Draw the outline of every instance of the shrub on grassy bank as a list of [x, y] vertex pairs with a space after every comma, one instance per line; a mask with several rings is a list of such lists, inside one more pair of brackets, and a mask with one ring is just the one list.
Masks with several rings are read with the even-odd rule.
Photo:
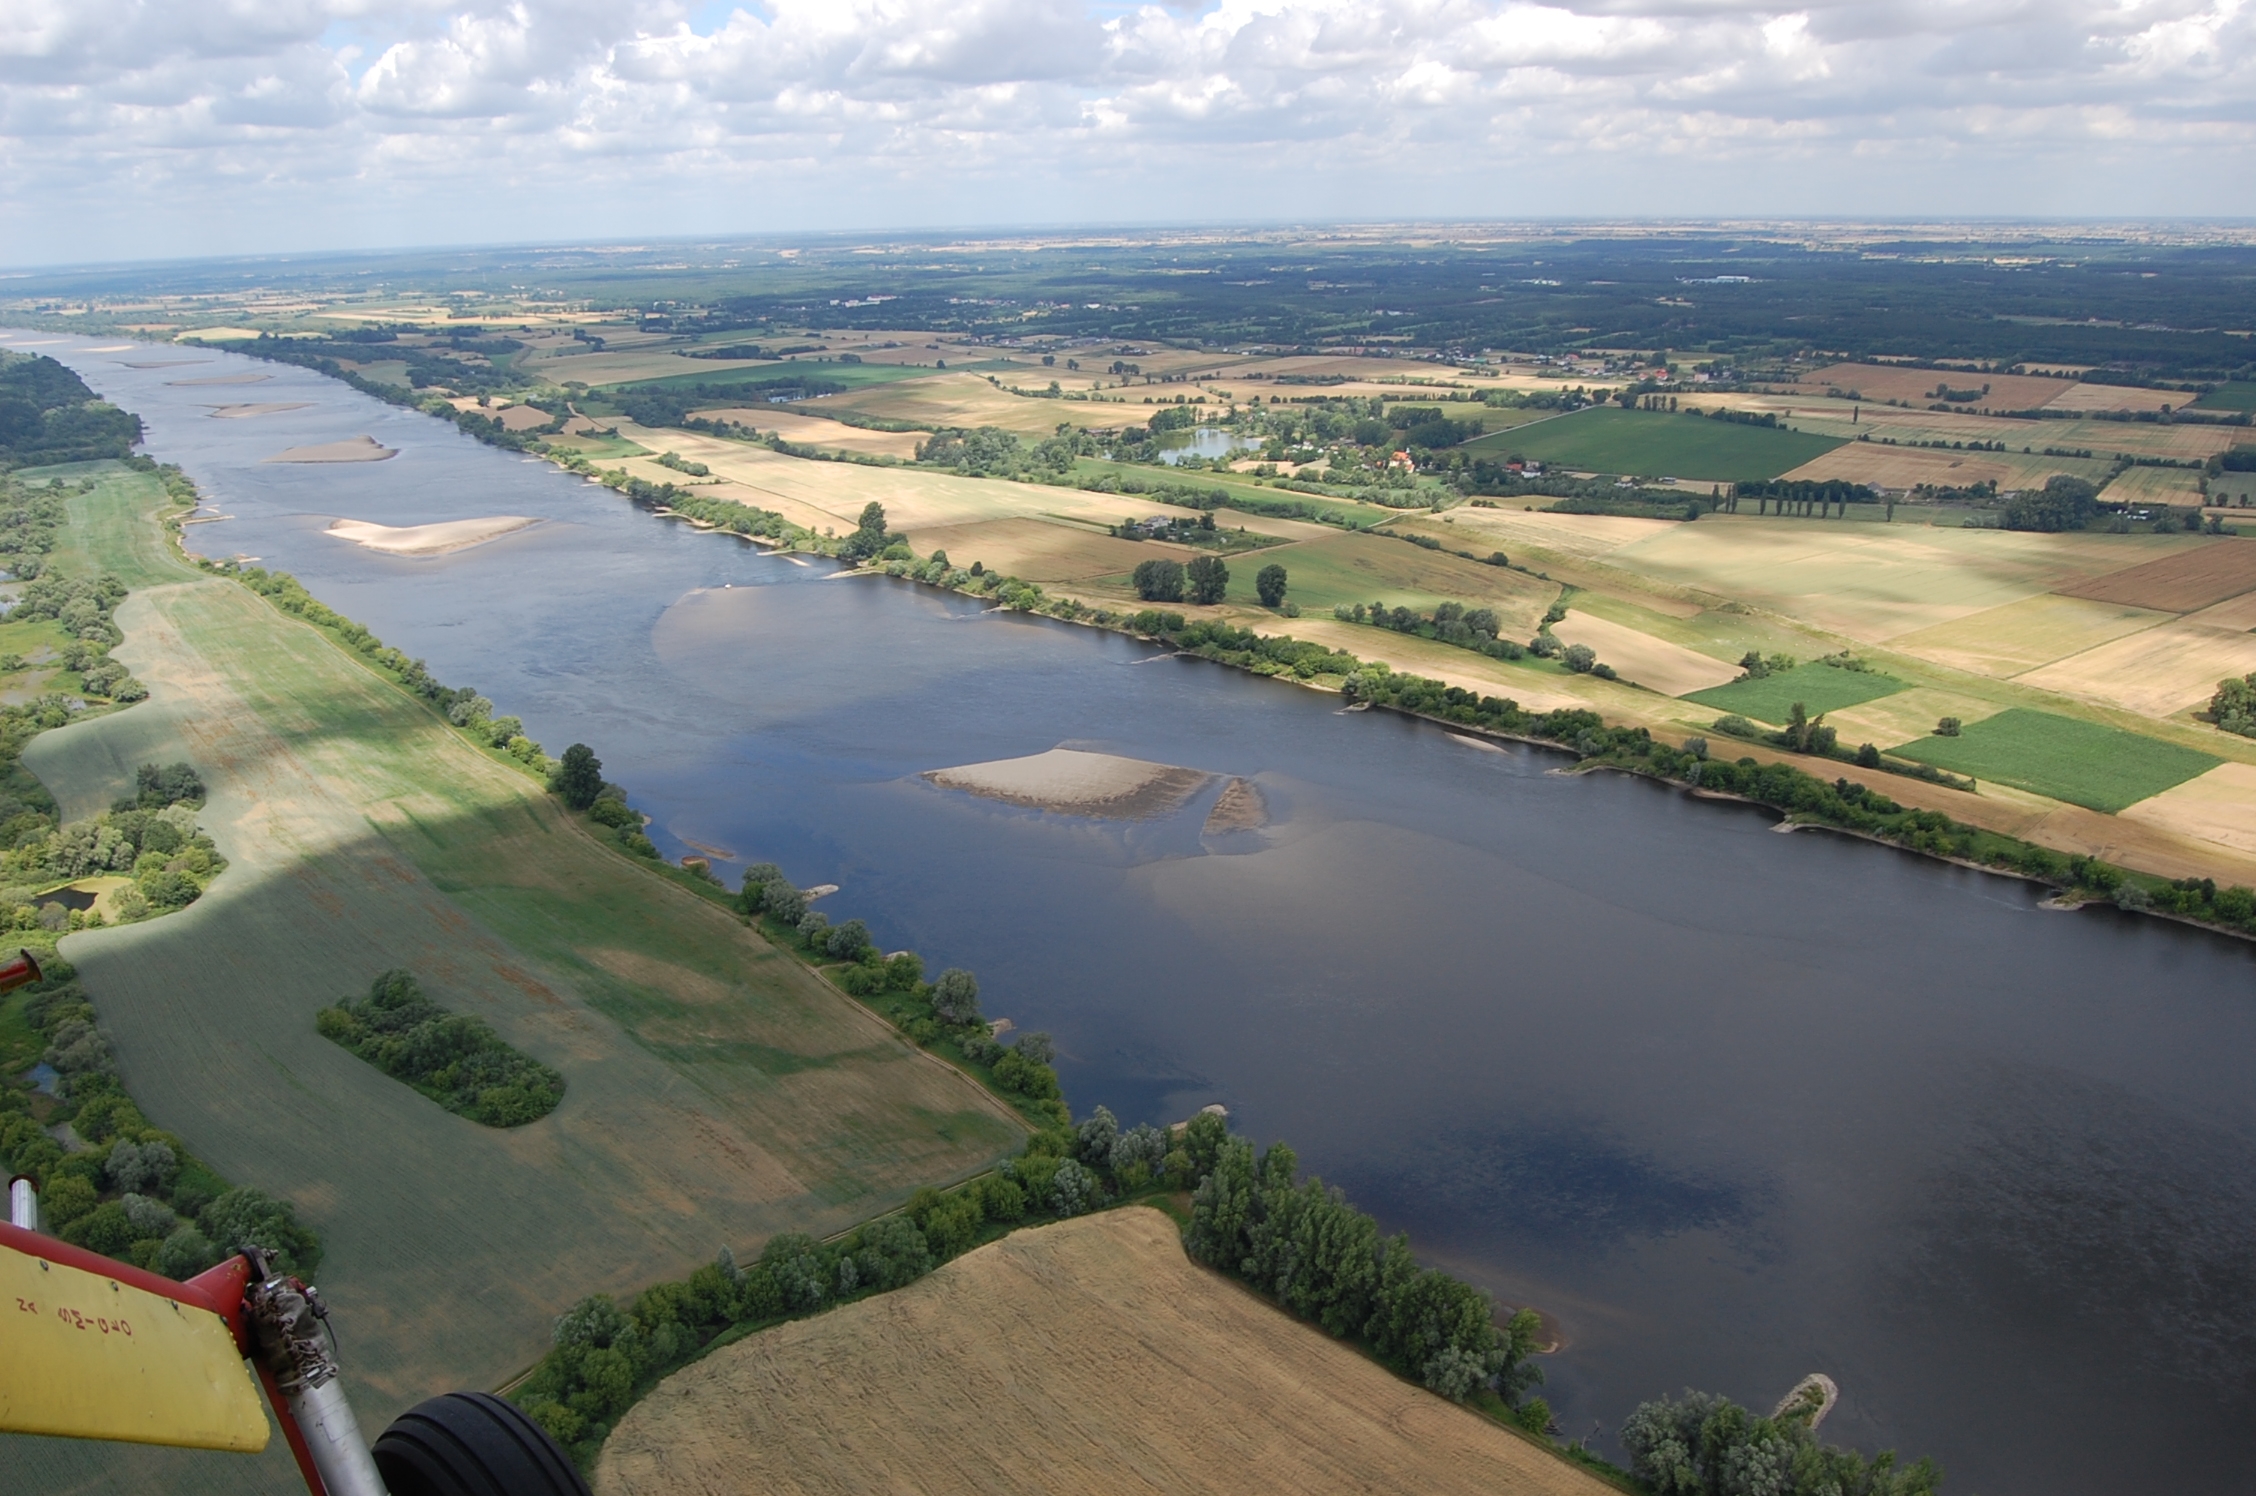
[[[0, 1034], [18, 1030], [31, 1036], [27, 1051], [1, 1054], [0, 1173], [28, 1175], [41, 1190], [42, 1226], [68, 1241], [179, 1280], [191, 1277], [248, 1243], [270, 1248], [288, 1270], [310, 1275], [322, 1253], [317, 1235], [296, 1221], [292, 1207], [249, 1187], [236, 1188], [193, 1154], [178, 1136], [150, 1126], [123, 1089], [106, 1035], [71, 965], [50, 952], [41, 956], [45, 980], [0, 999]], [[48, 1094], [16, 1075], [35, 1060], [58, 1074]], [[48, 1129], [69, 1122], [86, 1149], [68, 1153]]]
[[555, 1070], [513, 1049], [480, 1018], [454, 1013], [424, 997], [411, 973], [395, 969], [375, 977], [366, 999], [345, 1001], [320, 1011], [315, 1024], [323, 1036], [458, 1115], [490, 1127], [519, 1127], [547, 1115], [562, 1099], [566, 1082]]

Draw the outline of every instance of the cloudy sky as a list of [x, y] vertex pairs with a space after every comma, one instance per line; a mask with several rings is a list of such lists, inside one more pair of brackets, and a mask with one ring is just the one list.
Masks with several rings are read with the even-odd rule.
[[2256, 0], [1820, 0], [1791, 8], [1711, 0], [1192, 0], [1146, 5], [1060, 0], [0, 0], [0, 264], [367, 246], [922, 226], [1568, 216], [1886, 215], [2256, 216]]

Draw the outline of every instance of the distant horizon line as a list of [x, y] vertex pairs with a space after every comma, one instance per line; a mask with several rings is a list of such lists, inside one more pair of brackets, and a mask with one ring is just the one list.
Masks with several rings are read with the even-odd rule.
[[2104, 233], [2131, 230], [2240, 230], [2256, 241], [2256, 215], [1956, 215], [1920, 214], [1883, 215], [1742, 213], [1700, 217], [1684, 215], [1517, 215], [1509, 217], [1419, 217], [1300, 219], [1180, 220], [1139, 219], [686, 233], [578, 239], [464, 240], [365, 245], [345, 248], [242, 251], [204, 255], [26, 263], [0, 259], [0, 300], [9, 295], [7, 283], [48, 276], [176, 267], [322, 262], [381, 256], [483, 252], [623, 254], [661, 246], [806, 246], [889, 241], [945, 244], [981, 240], [1004, 241], [1054, 237], [1101, 237], [1151, 240], [1167, 236], [1347, 232], [1363, 236], [1393, 231], [1559, 229], [1574, 228], [1761, 232], [1782, 229], [1922, 229], [1933, 235], [1953, 229], [2086, 230]]

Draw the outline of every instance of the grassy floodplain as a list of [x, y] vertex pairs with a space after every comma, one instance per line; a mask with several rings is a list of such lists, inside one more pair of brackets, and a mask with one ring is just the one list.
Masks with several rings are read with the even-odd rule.
[[1784, 723], [1794, 704], [1801, 703], [1812, 716], [1882, 698], [1904, 689], [1903, 681], [1876, 672], [1855, 671], [1815, 662], [1757, 679], [1738, 681], [1688, 694], [1684, 699], [1771, 724]]
[[[204, 820], [232, 866], [195, 907], [164, 920], [69, 937], [65, 944], [114, 1038], [125, 1083], [152, 1119], [184, 1136], [230, 1177], [291, 1199], [328, 1244], [323, 1286], [340, 1313], [360, 1417], [374, 1427], [432, 1391], [498, 1385], [538, 1351], [553, 1315], [594, 1288], [627, 1291], [783, 1229], [828, 1232], [891, 1207], [918, 1186], [972, 1173], [1015, 1147], [1026, 1129], [1010, 1111], [714, 906], [585, 836], [525, 774], [471, 747], [420, 703], [236, 583], [204, 576], [170, 554], [157, 523], [165, 500], [154, 479], [113, 466], [74, 509], [63, 563], [118, 570], [138, 589], [119, 610], [123, 658], [154, 692], [141, 707], [39, 737], [25, 756], [73, 819], [107, 806], [138, 762], [190, 759], [211, 787]], [[447, 1005], [486, 1019], [511, 1045], [564, 1073], [566, 1100], [548, 1119], [503, 1133], [454, 1116], [317, 1035], [315, 1012], [403, 965]], [[295, 1479], [279, 1440], [259, 1459], [8, 1438], [0, 1462], [38, 1490], [288, 1491]]]

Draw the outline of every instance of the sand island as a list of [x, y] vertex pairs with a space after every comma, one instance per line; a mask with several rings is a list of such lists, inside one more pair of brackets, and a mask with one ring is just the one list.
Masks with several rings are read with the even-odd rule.
[[495, 516], [402, 527], [387, 526], [371, 522], [346, 519], [335, 520], [325, 532], [375, 551], [404, 556], [436, 556], [464, 550], [539, 523], [537, 518], [521, 516]]
[[1173, 813], [1214, 777], [1205, 771], [1111, 755], [1059, 748], [1031, 756], [931, 771], [922, 776], [937, 785], [1017, 805], [1067, 814], [1114, 819], [1153, 819]]
[[382, 446], [371, 437], [365, 436], [328, 443], [294, 447], [263, 460], [270, 463], [295, 463], [320, 464], [382, 461], [395, 456], [399, 450]]

